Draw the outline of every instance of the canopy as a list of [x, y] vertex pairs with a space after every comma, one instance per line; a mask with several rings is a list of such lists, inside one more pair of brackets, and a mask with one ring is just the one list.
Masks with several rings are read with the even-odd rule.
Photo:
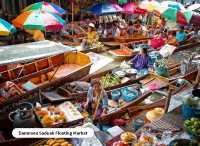
[[194, 5], [190, 5], [187, 9], [187, 10], [192, 11], [195, 13], [193, 14], [199, 15], [200, 13], [200, 4], [192, 4]]
[[36, 11], [28, 11], [21, 14], [11, 22], [17, 27], [27, 29], [31, 29], [46, 30], [58, 29], [62, 28], [65, 22], [62, 18], [55, 14], [48, 12], [40, 10]]
[[134, 14], [143, 14], [147, 11], [144, 9], [142, 9], [137, 6], [134, 2], [130, 2], [132, 3], [128, 3], [123, 6], [123, 11], [127, 13]]
[[46, 40], [44, 41], [36, 42], [21, 44], [15, 45], [11, 45], [0, 47], [0, 64], [7, 64], [19, 62], [23, 62], [41, 58], [45, 57], [62, 53], [67, 51], [71, 51], [72, 49], [71, 47], [65, 46], [61, 44], [56, 43], [51, 41]]
[[118, 4], [106, 3], [99, 3], [93, 6], [88, 9], [89, 12], [95, 15], [99, 15], [97, 16], [101, 15], [113, 13], [122, 12], [123, 10]]
[[61, 15], [65, 14], [65, 10], [58, 6], [53, 3], [44, 2], [44, 1], [42, 2], [38, 2], [30, 5], [22, 10], [23, 12], [28, 11], [42, 10], [44, 11], [51, 12], [56, 14]]
[[184, 12], [185, 8], [181, 3], [174, 1], [164, 1], [161, 3], [161, 7], [170, 8], [171, 8], [175, 9], [179, 11], [183, 10]]
[[187, 25], [190, 21], [192, 17], [192, 13], [189, 11], [185, 11], [183, 12], [173, 8], [167, 8], [162, 14], [162, 16], [169, 20], [177, 22], [179, 24], [183, 25]]
[[147, 11], [151, 12], [159, 8], [160, 8], [160, 3], [154, 0], [149, 1], [151, 0], [145, 0], [143, 1], [139, 4], [139, 7], [142, 9], [148, 10]]
[[6, 21], [0, 18], [0, 36], [7, 36], [11, 34], [11, 33], [15, 33], [16, 31], [15, 27]]

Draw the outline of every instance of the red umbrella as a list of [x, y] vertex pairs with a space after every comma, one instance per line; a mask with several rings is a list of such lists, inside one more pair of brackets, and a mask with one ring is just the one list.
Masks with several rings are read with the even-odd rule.
[[144, 9], [139, 8], [134, 2], [130, 2], [132, 3], [129, 3], [125, 5], [124, 6], [123, 8], [124, 12], [134, 14], [145, 14], [146, 12], [146, 10]]
[[182, 25], [187, 25], [188, 23], [185, 17], [184, 13], [183, 13], [179, 11], [177, 13], [177, 23], [181, 24]]
[[190, 23], [195, 25], [198, 26], [200, 25], [200, 15], [193, 15], [191, 19]]

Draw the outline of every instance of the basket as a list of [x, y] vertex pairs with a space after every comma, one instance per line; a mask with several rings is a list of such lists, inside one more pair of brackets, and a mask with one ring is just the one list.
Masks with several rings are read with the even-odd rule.
[[184, 120], [192, 118], [200, 118], [200, 109], [197, 109], [184, 104], [182, 106], [182, 115], [184, 119]]

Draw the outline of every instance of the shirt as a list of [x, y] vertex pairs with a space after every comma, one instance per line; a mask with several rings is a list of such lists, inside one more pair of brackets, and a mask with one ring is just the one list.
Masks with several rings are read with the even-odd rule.
[[120, 37], [120, 32], [119, 28], [116, 28], [116, 29], [112, 31], [112, 37]]
[[92, 32], [88, 32], [87, 35], [87, 41], [89, 44], [93, 44], [94, 42], [98, 41], [99, 38], [97, 32], [95, 31], [90, 31]]
[[131, 61], [133, 64], [133, 66], [132, 67], [138, 70], [145, 69], [149, 69], [147, 68], [151, 66], [151, 65], [150, 61], [151, 63], [151, 61], [149, 56], [145, 56], [140, 54], [136, 55]]
[[[102, 108], [103, 109], [108, 107], [108, 96], [106, 92], [104, 91], [106, 90], [101, 91], [103, 92], [103, 98], [102, 98], [100, 103], [99, 108]], [[87, 98], [89, 99], [89, 103], [92, 103], [95, 97], [93, 95], [93, 89], [94, 88], [90, 87], [87, 94]]]
[[156, 37], [158, 38], [153, 38], [150, 42], [150, 46], [155, 49], [162, 47], [165, 43], [164, 39], [160, 37]]
[[176, 35], [176, 40], [179, 42], [181, 42], [185, 40], [186, 38], [186, 33], [184, 32], [177, 32]]

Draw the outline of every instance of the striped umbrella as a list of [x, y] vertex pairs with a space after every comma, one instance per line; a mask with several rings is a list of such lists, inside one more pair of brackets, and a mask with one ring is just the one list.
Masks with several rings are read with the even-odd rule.
[[13, 26], [15, 26], [19, 28], [29, 29], [33, 30], [38, 29], [36, 30], [41, 30], [46, 31], [44, 30], [60, 29], [62, 28], [65, 22], [62, 18], [55, 14], [48, 12], [38, 10], [40, 11], [28, 11], [21, 14], [11, 22], [15, 25]]
[[0, 36], [7, 36], [11, 34], [16, 32], [16, 31], [15, 27], [6, 21], [0, 18]]
[[180, 11], [176, 9], [172, 8], [168, 8], [164, 10], [163, 8], [164, 12], [163, 11], [162, 16], [169, 20], [177, 22], [179, 24], [183, 25], [187, 25], [190, 21], [192, 17], [192, 15], [193, 15], [191, 11]]
[[40, 2], [32, 4], [22, 10], [23, 12], [27, 11], [31, 11], [40, 10], [49, 12], [54, 13], [58, 15], [62, 15], [65, 14], [65, 10], [58, 6], [53, 3], [43, 2], [45, 1], [41, 2]]

